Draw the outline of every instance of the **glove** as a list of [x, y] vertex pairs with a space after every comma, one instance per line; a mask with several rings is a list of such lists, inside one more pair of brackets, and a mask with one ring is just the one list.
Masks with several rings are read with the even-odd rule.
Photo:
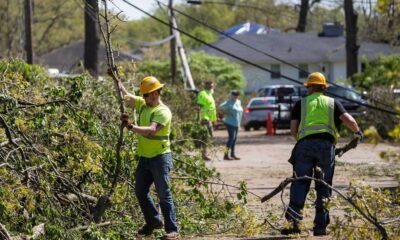
[[364, 138], [364, 135], [362, 131], [360, 130], [354, 133], [354, 137], [359, 139], [359, 142], [362, 142]]
[[[113, 73], [113, 69], [109, 68], [107, 70], [107, 74], [112, 77], [114, 76]], [[115, 68], [114, 69], [115, 71]]]
[[132, 123], [129, 119], [129, 115], [126, 113], [122, 113], [120, 118], [122, 122], [122, 125], [128, 129], [129, 130], [133, 128]]
[[122, 121], [122, 125], [128, 129], [129, 130], [131, 130], [133, 127], [132, 122], [129, 120], [125, 120], [127, 121]]
[[129, 115], [126, 113], [122, 113], [120, 119], [122, 122], [130, 120], [129, 119]]

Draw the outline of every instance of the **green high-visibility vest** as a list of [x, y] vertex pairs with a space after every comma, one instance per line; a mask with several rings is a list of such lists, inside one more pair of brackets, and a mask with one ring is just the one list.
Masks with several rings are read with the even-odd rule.
[[170, 142], [169, 138], [170, 132], [172, 115], [170, 110], [165, 104], [161, 103], [157, 106], [153, 107], [147, 106], [143, 98], [135, 96], [135, 108], [139, 110], [138, 123], [139, 126], [149, 126], [152, 122], [156, 122], [162, 125], [162, 128], [153, 136], [147, 136], [138, 134], [138, 140], [137, 151], [138, 155], [148, 158], [152, 158], [158, 155], [166, 153], [171, 152], [170, 147]]
[[334, 141], [336, 144], [339, 134], [336, 128], [334, 120], [334, 99], [323, 95], [322, 93], [314, 93], [301, 100], [301, 116], [300, 123], [298, 128], [297, 137], [297, 141], [305, 137], [313, 134], [322, 133], [328, 133], [334, 137]]

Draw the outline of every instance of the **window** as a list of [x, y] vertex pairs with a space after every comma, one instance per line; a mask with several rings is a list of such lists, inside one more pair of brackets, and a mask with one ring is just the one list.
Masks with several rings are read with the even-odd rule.
[[308, 64], [299, 64], [299, 73], [298, 75], [299, 79], [306, 79], [308, 76]]
[[271, 79], [279, 79], [280, 77], [280, 65], [278, 64], [272, 64], [271, 67]]

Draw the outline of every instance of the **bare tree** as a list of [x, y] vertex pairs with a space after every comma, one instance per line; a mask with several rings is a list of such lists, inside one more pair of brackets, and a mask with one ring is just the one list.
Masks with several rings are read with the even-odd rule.
[[98, 0], [85, 0], [85, 31], [84, 66], [92, 76], [97, 77], [98, 75], [99, 62], [98, 55], [100, 40], [99, 33], [99, 29], [97, 19], [99, 11]]
[[298, 23], [297, 25], [296, 32], [305, 32], [307, 20], [307, 14], [309, 10], [309, 0], [301, 0], [300, 10], [299, 15]]
[[359, 45], [357, 45], [357, 14], [354, 10], [353, 5], [353, 0], [344, 0], [345, 21], [346, 25], [346, 60], [347, 78], [351, 78], [354, 74], [358, 72], [358, 55]]
[[310, 0], [301, 0], [299, 15], [298, 22], [296, 29], [296, 32], [305, 32], [307, 23], [307, 16], [310, 9], [314, 4], [320, 2], [320, 0], [312, 0], [310, 5]]

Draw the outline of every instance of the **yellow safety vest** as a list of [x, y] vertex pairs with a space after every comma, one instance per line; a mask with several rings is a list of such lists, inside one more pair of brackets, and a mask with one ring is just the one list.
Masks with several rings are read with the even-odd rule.
[[334, 120], [334, 99], [323, 95], [322, 93], [314, 93], [301, 100], [301, 116], [300, 123], [298, 128], [297, 137], [297, 141], [307, 136], [314, 134], [323, 133], [328, 133], [334, 137], [334, 141], [336, 144], [339, 134], [336, 128]]
[[171, 125], [171, 120], [172, 116], [170, 110], [167, 106], [162, 103], [155, 107], [151, 107], [146, 105], [142, 97], [135, 97], [135, 107], [139, 110], [138, 123], [139, 126], [149, 126], [152, 122], [156, 122], [161, 124], [164, 126], [153, 136], [146, 136], [138, 134], [138, 143], [137, 147], [138, 155], [148, 158], [152, 158], [158, 155], [166, 153], [171, 152], [170, 147], [170, 142], [169, 138]]

